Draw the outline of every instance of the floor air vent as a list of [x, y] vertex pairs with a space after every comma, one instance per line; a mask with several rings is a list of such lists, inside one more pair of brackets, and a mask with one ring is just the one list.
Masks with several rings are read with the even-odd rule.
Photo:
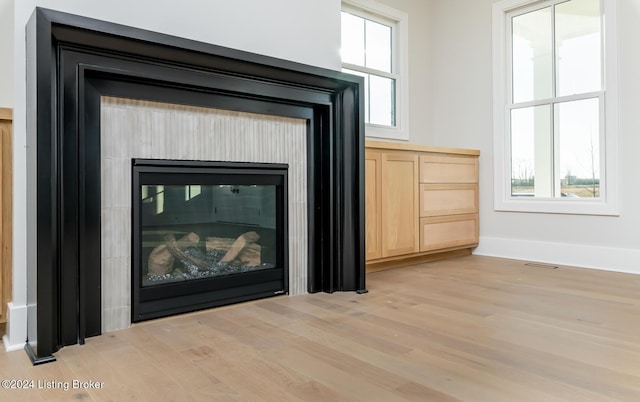
[[523, 264], [528, 267], [538, 268], [551, 269], [555, 269], [560, 268], [557, 266], [548, 264], [540, 263], [536, 263], [531, 262]]

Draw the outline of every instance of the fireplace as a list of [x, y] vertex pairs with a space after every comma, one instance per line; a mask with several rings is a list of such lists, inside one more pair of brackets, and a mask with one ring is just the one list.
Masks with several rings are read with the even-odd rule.
[[[304, 128], [293, 137], [304, 137], [300, 148], [271, 141], [274, 130], [259, 131], [256, 136], [272, 154], [284, 148], [305, 162], [289, 168], [289, 184], [296, 187], [302, 174], [305, 184], [294, 197], [304, 215], [289, 223], [289, 229], [299, 224], [304, 236], [288, 234], [289, 242], [303, 243], [304, 254], [289, 248], [289, 271], [304, 270], [302, 287], [309, 292], [366, 291], [364, 257], [364, 133], [362, 91], [363, 79], [347, 74], [77, 16], [38, 8], [27, 25], [27, 303], [27, 351], [34, 364], [55, 360], [52, 354], [64, 346], [84, 342], [86, 338], [102, 334], [105, 316], [117, 311], [119, 318], [126, 317], [126, 308], [105, 310], [103, 295], [121, 298], [124, 285], [112, 281], [112, 275], [129, 280], [133, 272], [139, 273], [140, 300], [152, 301], [155, 290], [174, 285], [176, 295], [182, 285], [203, 286], [222, 278], [216, 275], [187, 281], [178, 280], [189, 266], [173, 261], [169, 278], [154, 286], [148, 273], [148, 257], [142, 255], [173, 239], [141, 236], [137, 241], [149, 246], [132, 259], [119, 251], [131, 246], [131, 237], [121, 229], [132, 222], [126, 210], [133, 206], [132, 195], [114, 201], [115, 192], [106, 187], [113, 181], [120, 190], [129, 176], [120, 174], [135, 165], [149, 167], [149, 159], [179, 160], [183, 169], [193, 161], [225, 161], [284, 164], [288, 161], [235, 156], [231, 158], [226, 146], [215, 148], [217, 156], [203, 155], [201, 143], [211, 144], [210, 130], [202, 130], [198, 138], [190, 138], [187, 130], [171, 137], [179, 155], [146, 155], [151, 144], [140, 131], [103, 130], [103, 125], [116, 125], [121, 120], [103, 121], [103, 99], [124, 99], [169, 106], [167, 115], [175, 114], [173, 108], [219, 110], [230, 115], [247, 114], [271, 117], [277, 127], [280, 119], [291, 119]], [[193, 232], [199, 239], [197, 250], [206, 253], [207, 238], [237, 239], [250, 231], [260, 234], [266, 263], [280, 266], [278, 246], [268, 245], [267, 220], [235, 221], [229, 226], [265, 226], [261, 229], [212, 234], [195, 227], [187, 227], [190, 221], [181, 215], [183, 227], [162, 235], [174, 235], [176, 243]], [[251, 188], [269, 183], [214, 183], [205, 181], [191, 183], [181, 182], [170, 197], [194, 197], [222, 184], [229, 198], [250, 193]], [[172, 183], [153, 182], [136, 189], [139, 209], [159, 208], [160, 185], [167, 189]], [[114, 148], [129, 148], [128, 139], [135, 139], [139, 154], [99, 157], [107, 147], [103, 142], [120, 131], [125, 137]], [[189, 309], [206, 307], [243, 295], [195, 301]], [[146, 316], [127, 315], [135, 321], [166, 311], [186, 308], [182, 305], [163, 306]], [[244, 130], [223, 130], [231, 143], [244, 135]], [[254, 294], [287, 292], [287, 280], [281, 285]], [[291, 255], [296, 253], [305, 260], [291, 267]], [[143, 119], [133, 118], [147, 131], [155, 130]], [[249, 271], [249, 276], [265, 275], [271, 268]], [[280, 272], [273, 277], [287, 277], [285, 257]], [[195, 294], [216, 293], [216, 285]], [[276, 238], [287, 234], [279, 232], [276, 212]], [[141, 266], [146, 258], [147, 276]], [[287, 202], [291, 214], [292, 194]], [[148, 225], [161, 223], [158, 217]], [[244, 144], [258, 143], [253, 140], [244, 140]]]
[[133, 201], [132, 288], [133, 293], [132, 318], [134, 322], [209, 307], [283, 294], [288, 291], [287, 216], [287, 166], [279, 164], [227, 163], [133, 159], [132, 164]]

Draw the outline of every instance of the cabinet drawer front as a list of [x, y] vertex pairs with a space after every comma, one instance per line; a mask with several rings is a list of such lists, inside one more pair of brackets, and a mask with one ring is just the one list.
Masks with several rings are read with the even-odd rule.
[[472, 214], [478, 212], [478, 186], [475, 184], [454, 184], [446, 185], [420, 184], [420, 217], [463, 214]]
[[446, 217], [420, 218], [420, 251], [428, 251], [477, 244], [478, 240], [478, 218], [476, 214], [470, 215], [463, 215], [451, 217]]
[[460, 156], [420, 155], [420, 183], [476, 183], [478, 180], [478, 163], [477, 158], [473, 157]]

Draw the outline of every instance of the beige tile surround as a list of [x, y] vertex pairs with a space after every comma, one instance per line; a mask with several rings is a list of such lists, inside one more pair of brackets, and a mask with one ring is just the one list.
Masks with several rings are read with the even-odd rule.
[[305, 120], [127, 99], [103, 97], [101, 108], [101, 177], [102, 200], [101, 212], [102, 280], [102, 331], [107, 332], [131, 326], [131, 158], [222, 161], [241, 161], [289, 164], [289, 295], [306, 294], [307, 272], [307, 233], [306, 124]]

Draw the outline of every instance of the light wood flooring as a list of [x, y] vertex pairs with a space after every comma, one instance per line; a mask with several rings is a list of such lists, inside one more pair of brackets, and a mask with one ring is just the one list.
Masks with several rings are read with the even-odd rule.
[[51, 381], [91, 380], [103, 382], [103, 389], [93, 390], [56, 389], [0, 390], [0, 400], [72, 400], [157, 401], [171, 400], [270, 401], [406, 401], [640, 401], [640, 276], [567, 267], [551, 268], [525, 265], [520, 261], [471, 256], [372, 273], [367, 277], [368, 294], [342, 293], [273, 298], [145, 323], [90, 339], [84, 346], [69, 346], [56, 353], [57, 362], [32, 368], [24, 352], [0, 353], [0, 379], [29, 379]]

